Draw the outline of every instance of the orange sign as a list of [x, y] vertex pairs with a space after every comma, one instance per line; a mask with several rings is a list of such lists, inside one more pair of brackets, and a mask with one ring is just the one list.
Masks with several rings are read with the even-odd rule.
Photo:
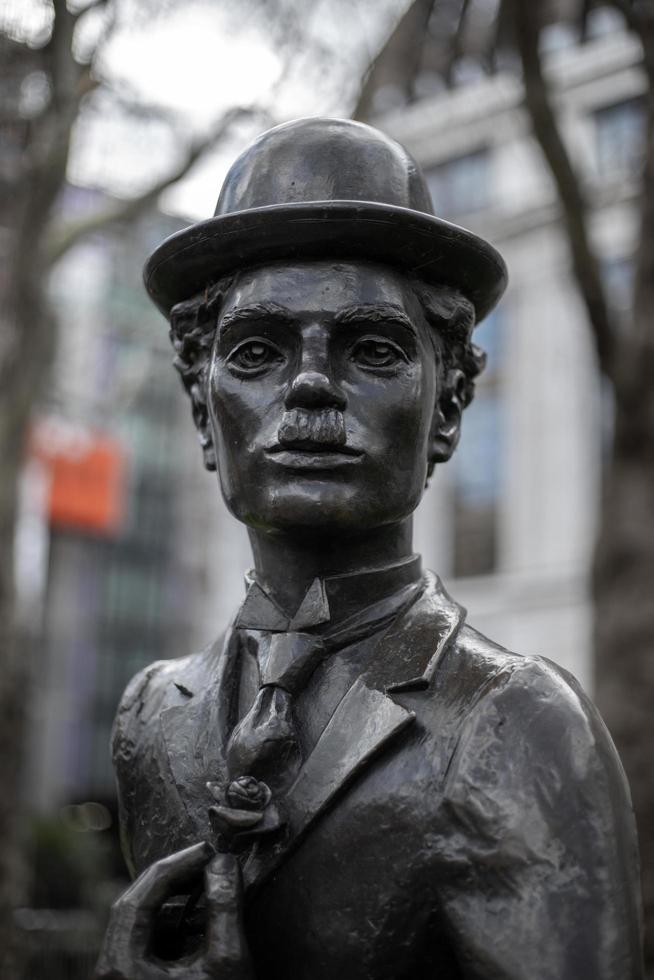
[[126, 460], [123, 448], [115, 438], [99, 433], [74, 427], [53, 419], [46, 419], [38, 422], [33, 428], [31, 440], [31, 452], [45, 469], [49, 479], [47, 509], [50, 523], [55, 526], [79, 528], [93, 532], [109, 534], [118, 530], [123, 522], [125, 507], [125, 488]]

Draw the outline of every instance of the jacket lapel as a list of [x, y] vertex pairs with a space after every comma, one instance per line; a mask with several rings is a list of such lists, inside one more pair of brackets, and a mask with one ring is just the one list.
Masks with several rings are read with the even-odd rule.
[[459, 627], [465, 612], [451, 600], [436, 577], [428, 574], [426, 588], [417, 600], [382, 637], [371, 666], [352, 686], [337, 708], [309, 757], [305, 761], [295, 782], [281, 802], [288, 821], [286, 837], [275, 845], [255, 845], [243, 869], [246, 890], [255, 890], [297, 845], [313, 823], [337, 794], [356, 777], [387, 744], [414, 721], [415, 715], [394, 700], [394, 694], [428, 687], [446, 646]]
[[339, 705], [282, 803], [287, 822], [286, 836], [271, 847], [255, 844], [243, 869], [244, 884], [248, 891], [259, 886], [299, 842], [315, 819], [322, 813], [337, 792], [357, 774], [390, 739], [413, 721], [414, 715], [359, 678], [352, 686]]

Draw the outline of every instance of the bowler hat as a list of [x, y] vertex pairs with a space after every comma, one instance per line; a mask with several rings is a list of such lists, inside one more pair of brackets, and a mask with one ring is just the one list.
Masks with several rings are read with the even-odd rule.
[[475, 234], [435, 216], [427, 184], [415, 161], [402, 146], [368, 125], [344, 119], [306, 118], [282, 124], [260, 135], [233, 163], [222, 186], [214, 217], [195, 224], [167, 238], [151, 255], [144, 268], [145, 286], [156, 305], [167, 317], [175, 304], [193, 296], [225, 274], [243, 268], [272, 261], [329, 258], [375, 261], [390, 264], [428, 283], [455, 286], [474, 304], [478, 321], [484, 317], [499, 299], [507, 283], [506, 267], [497, 250]]

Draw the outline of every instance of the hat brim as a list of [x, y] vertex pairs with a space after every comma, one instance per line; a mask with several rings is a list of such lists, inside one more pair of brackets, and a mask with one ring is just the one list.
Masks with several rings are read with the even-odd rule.
[[151, 255], [144, 268], [144, 280], [149, 295], [164, 315], [169, 316], [174, 305], [195, 295], [224, 275], [245, 267], [284, 259], [294, 261], [328, 258], [364, 260], [389, 264], [427, 283], [456, 287], [474, 304], [478, 322], [493, 308], [506, 288], [507, 272], [503, 259], [489, 243], [463, 228], [422, 212], [373, 202], [326, 201], [272, 206], [225, 214], [193, 225], [167, 238]]

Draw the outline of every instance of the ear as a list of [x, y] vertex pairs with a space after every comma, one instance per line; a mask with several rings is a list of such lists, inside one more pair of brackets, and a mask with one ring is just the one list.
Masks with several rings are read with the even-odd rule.
[[461, 418], [464, 405], [465, 376], [461, 370], [451, 369], [446, 375], [441, 393], [435, 406], [430, 435], [430, 451], [429, 456], [430, 472], [435, 464], [446, 462], [452, 455], [459, 441]]
[[199, 441], [202, 448], [204, 464], [205, 468], [210, 471], [215, 471], [217, 467], [215, 448], [213, 442], [213, 437], [205, 393], [206, 387], [202, 379], [197, 379], [188, 390], [191, 401], [193, 418], [198, 434]]

